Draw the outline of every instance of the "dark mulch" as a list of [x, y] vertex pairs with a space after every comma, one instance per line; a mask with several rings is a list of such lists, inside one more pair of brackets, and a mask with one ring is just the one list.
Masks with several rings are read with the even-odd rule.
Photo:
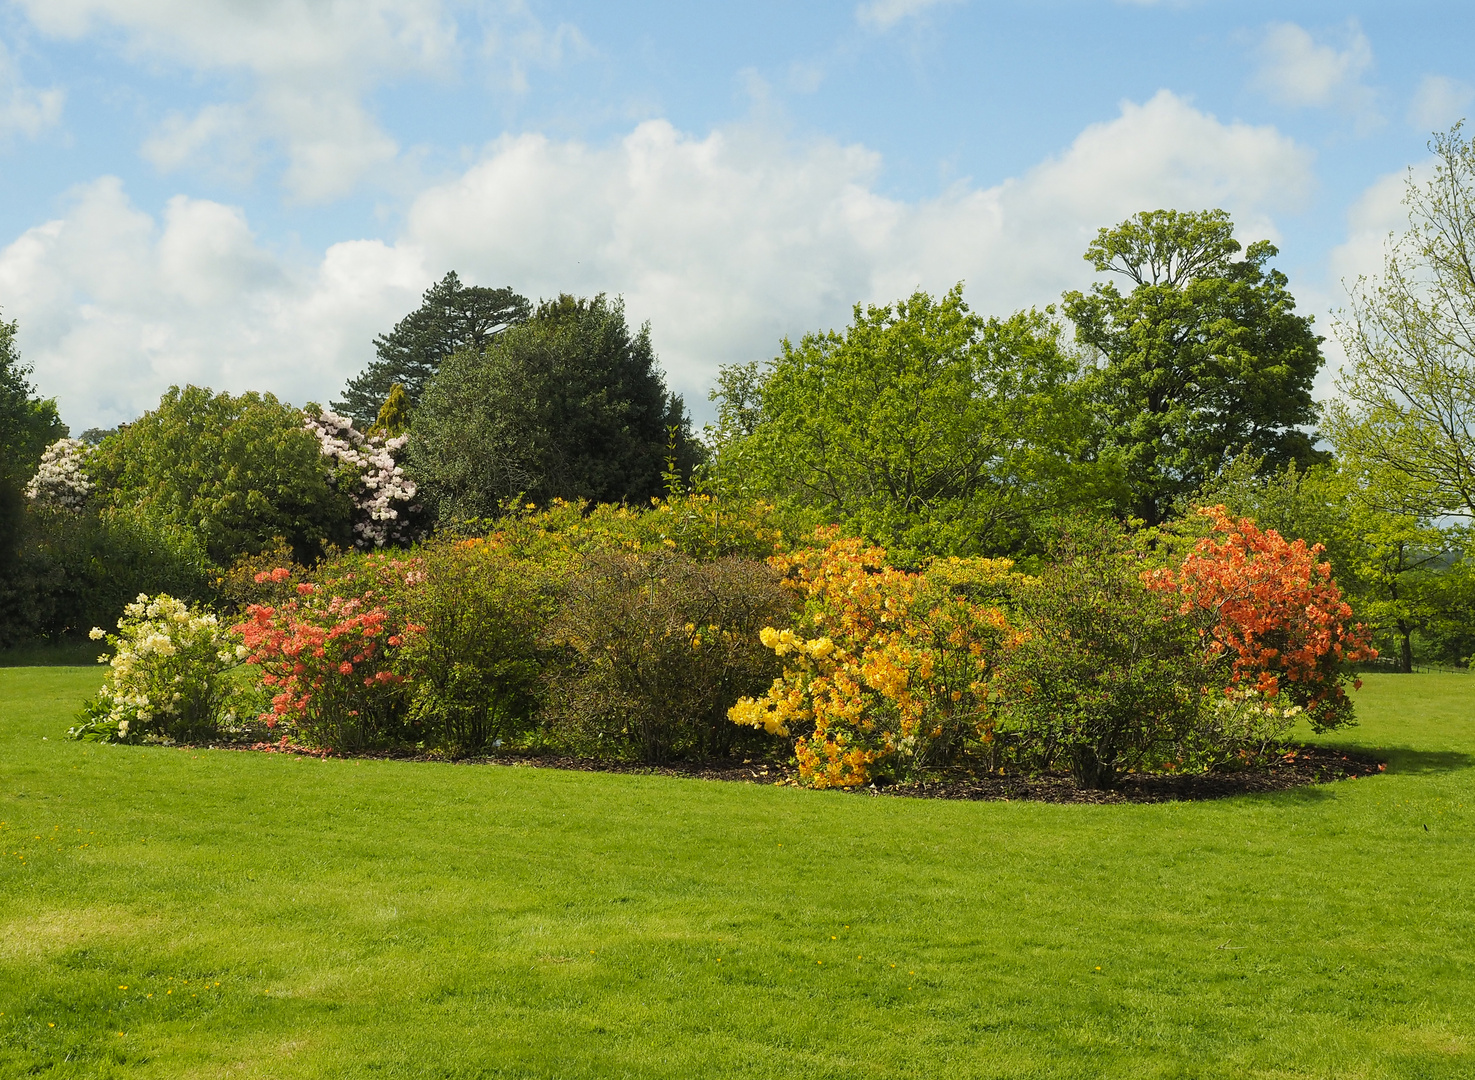
[[[1313, 746], [1294, 747], [1267, 767], [1228, 772], [1128, 774], [1120, 777], [1115, 789], [1103, 791], [1078, 788], [1068, 774], [996, 775], [963, 769], [940, 770], [934, 777], [906, 784], [866, 787], [854, 793], [915, 798], [992, 801], [1039, 801], [1057, 803], [1135, 803], [1208, 800], [1252, 793], [1275, 792], [1304, 786], [1378, 775], [1385, 769], [1385, 762], [1364, 753]], [[794, 783], [794, 771], [790, 766], [769, 762], [670, 763], [662, 766], [564, 755], [507, 753], [458, 759], [456, 764], [482, 764], [675, 777], [772, 785]], [[366, 758], [446, 763], [445, 757], [390, 750], [353, 755]], [[326, 756], [279, 742], [219, 748]]]

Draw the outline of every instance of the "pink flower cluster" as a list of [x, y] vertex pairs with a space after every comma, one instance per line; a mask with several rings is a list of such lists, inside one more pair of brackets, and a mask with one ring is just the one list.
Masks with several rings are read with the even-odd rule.
[[418, 490], [415, 482], [406, 477], [395, 459], [407, 444], [408, 434], [388, 439], [378, 435], [366, 436], [354, 427], [352, 421], [325, 408], [319, 408], [318, 413], [304, 412], [304, 426], [318, 438], [322, 455], [334, 463], [334, 479], [346, 475], [353, 478], [351, 494], [355, 508], [355, 544], [360, 547], [381, 547], [388, 543], [404, 544], [414, 540], [413, 514], [420, 508], [413, 503]]

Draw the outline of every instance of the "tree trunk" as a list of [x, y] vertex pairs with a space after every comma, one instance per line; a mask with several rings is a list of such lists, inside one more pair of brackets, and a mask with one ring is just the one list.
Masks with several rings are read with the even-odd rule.
[[1071, 750], [1071, 761], [1073, 777], [1078, 787], [1097, 790], [1108, 790], [1114, 786], [1115, 772], [1113, 763], [1101, 760], [1094, 747], [1087, 745], [1078, 745]]
[[1399, 662], [1399, 673], [1412, 674], [1411, 631], [1405, 629], [1401, 634]]

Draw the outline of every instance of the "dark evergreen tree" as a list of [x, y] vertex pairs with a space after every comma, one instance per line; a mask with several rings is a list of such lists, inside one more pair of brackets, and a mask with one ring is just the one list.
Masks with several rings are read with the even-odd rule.
[[674, 455], [678, 471], [688, 477], [700, 454], [681, 398], [668, 392], [651, 346], [648, 324], [631, 335], [621, 301], [598, 296], [586, 301], [566, 295], [541, 304], [533, 318], [497, 337], [483, 353], [461, 352], [448, 357], [414, 413], [408, 450], [410, 469], [443, 520], [496, 515], [505, 499], [520, 496], [542, 505], [555, 497], [638, 504], [663, 493], [666, 458]]
[[446, 357], [465, 349], [481, 354], [496, 335], [529, 318], [530, 303], [511, 289], [463, 285], [454, 270], [425, 292], [421, 307], [398, 322], [389, 334], [375, 337], [376, 357], [361, 374], [348, 382], [342, 400], [331, 403], [334, 409], [352, 418], [362, 430], [373, 424], [396, 382], [403, 386], [412, 412], [428, 380], [433, 377]]

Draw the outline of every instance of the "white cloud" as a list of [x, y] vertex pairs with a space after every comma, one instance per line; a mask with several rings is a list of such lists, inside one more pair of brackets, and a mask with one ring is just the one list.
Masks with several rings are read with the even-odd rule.
[[1374, 64], [1371, 45], [1355, 20], [1349, 20], [1341, 35], [1343, 47], [1317, 41], [1307, 30], [1294, 23], [1275, 23], [1268, 26], [1258, 46], [1259, 66], [1253, 79], [1259, 89], [1278, 102], [1295, 107], [1319, 107], [1336, 106], [1355, 115], [1361, 127], [1368, 128], [1379, 122], [1375, 106], [1375, 93], [1361, 81]]
[[144, 146], [144, 155], [163, 170], [201, 162], [254, 162], [262, 143], [276, 144], [288, 159], [284, 181], [291, 197], [303, 201], [322, 201], [348, 192], [364, 173], [393, 159], [398, 147], [363, 107], [362, 97], [378, 79], [408, 73], [435, 74], [457, 54], [456, 25], [439, 0], [364, 0], [358, 3], [304, 3], [299, 0], [260, 0], [250, 5], [224, 0], [18, 0], [41, 31], [69, 38], [121, 30], [124, 53], [135, 58], [172, 61], [202, 73], [246, 73], [256, 89], [244, 103], [207, 105], [194, 116], [170, 115]]
[[[269, 147], [286, 156], [283, 184], [294, 201], [321, 202], [346, 194], [364, 177], [395, 161], [399, 148], [364, 105], [366, 94], [382, 80], [406, 75], [439, 78], [456, 69], [461, 53], [455, 0], [369, 0], [309, 3], [292, 0], [17, 0], [42, 32], [69, 38], [109, 34], [121, 37], [123, 53], [135, 59], [178, 63], [199, 73], [248, 76], [252, 90], [243, 100], [208, 104], [192, 114], [171, 113], [145, 142], [143, 155], [163, 171], [196, 166], [236, 175], [249, 174]], [[483, 6], [488, 27], [485, 51], [506, 72], [501, 82], [515, 91], [526, 89], [528, 67], [554, 66], [589, 49], [576, 28], [565, 23], [547, 32], [520, 0]]]
[[867, 0], [855, 8], [855, 17], [860, 24], [869, 28], [883, 31], [891, 28], [904, 19], [919, 15], [932, 8], [945, 4], [962, 2], [962, 0]]
[[1302, 205], [1312, 193], [1311, 155], [1272, 128], [1222, 123], [1166, 91], [1142, 104], [1125, 103], [1116, 119], [1086, 128], [1063, 152], [1014, 179], [986, 189], [961, 183], [930, 199], [906, 203], [877, 193], [881, 159], [868, 149], [822, 141], [796, 147], [759, 128], [727, 128], [697, 138], [652, 120], [607, 147], [526, 135], [499, 139], [460, 177], [421, 193], [394, 243], [366, 240], [333, 245], [317, 266], [297, 266], [258, 245], [240, 212], [213, 203], [176, 198], [158, 223], [129, 204], [117, 181], [102, 180], [81, 191], [66, 216], [28, 232], [0, 253], [0, 299], [21, 324], [21, 345], [46, 393], [60, 393], [65, 416], [75, 425], [126, 418], [149, 406], [171, 380], [270, 389], [297, 401], [329, 398], [371, 357], [370, 339], [416, 305], [420, 291], [450, 268], [474, 283], [515, 286], [535, 297], [570, 292], [624, 294], [633, 321], [649, 320], [670, 381], [700, 410], [718, 364], [774, 355], [780, 337], [844, 324], [854, 301], [892, 301], [919, 286], [936, 291], [966, 278], [970, 301], [980, 312], [1004, 312], [1050, 301], [1091, 278], [1081, 253], [1097, 230], [1141, 209], [1226, 207], [1248, 237], [1275, 236], [1273, 214]]
[[1428, 132], [1446, 129], [1455, 122], [1466, 117], [1470, 105], [1475, 99], [1475, 87], [1464, 81], [1438, 75], [1427, 75], [1421, 80], [1409, 108], [1408, 121], [1417, 131]]
[[0, 140], [18, 133], [33, 137], [60, 119], [64, 103], [64, 91], [57, 89], [39, 90], [28, 85], [23, 79], [13, 58], [4, 43], [0, 41]]

